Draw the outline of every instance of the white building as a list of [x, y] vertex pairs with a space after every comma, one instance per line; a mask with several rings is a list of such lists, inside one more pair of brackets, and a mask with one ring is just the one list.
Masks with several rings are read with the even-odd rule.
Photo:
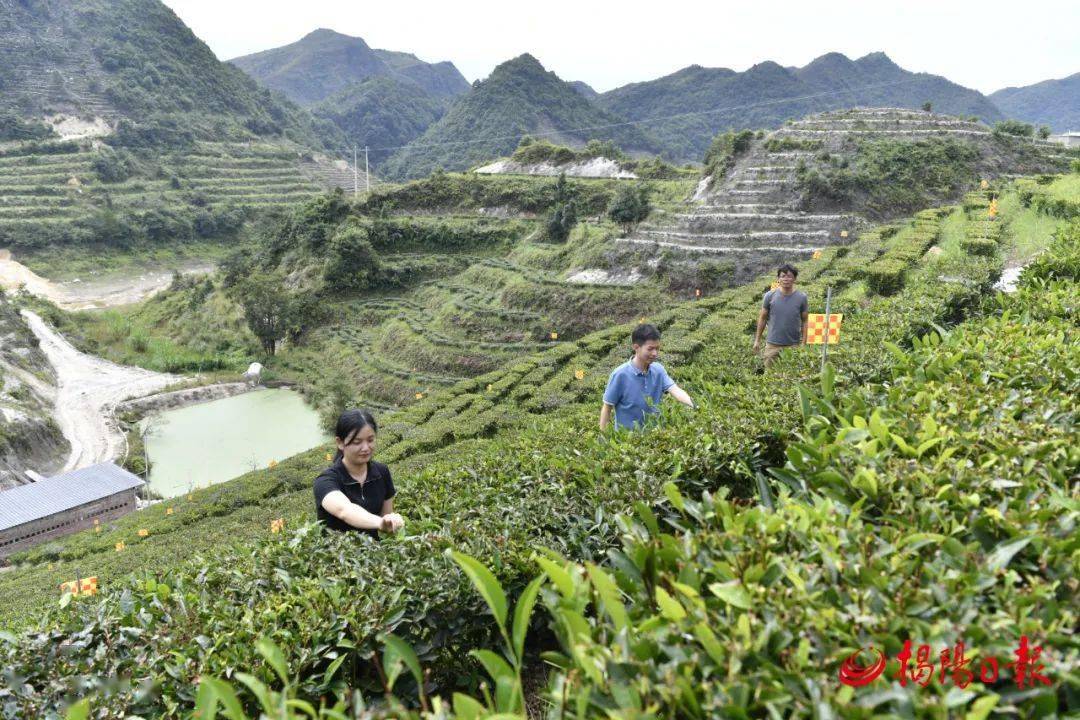
[[1080, 131], [1072, 131], [1057, 135], [1050, 136], [1049, 140], [1062, 144], [1068, 148], [1080, 147]]

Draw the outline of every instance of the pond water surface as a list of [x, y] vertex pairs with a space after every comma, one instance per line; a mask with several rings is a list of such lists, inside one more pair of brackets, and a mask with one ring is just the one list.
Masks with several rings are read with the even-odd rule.
[[294, 391], [282, 389], [260, 389], [232, 397], [167, 411], [150, 416], [142, 421], [147, 452], [151, 463], [149, 487], [163, 497], [174, 497], [195, 488], [222, 482], [258, 468], [266, 468], [271, 461], [280, 461], [325, 442], [330, 438], [320, 427], [317, 413]]

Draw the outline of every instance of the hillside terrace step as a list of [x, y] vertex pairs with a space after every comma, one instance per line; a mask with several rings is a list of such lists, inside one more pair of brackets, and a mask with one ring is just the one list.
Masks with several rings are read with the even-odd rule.
[[703, 245], [695, 245], [665, 241], [659, 241], [630, 238], [618, 238], [617, 243], [659, 247], [677, 249], [693, 253], [726, 254], [730, 255], [737, 254], [756, 256], [763, 252], [778, 252], [805, 257], [810, 256], [821, 247], [814, 246], [766, 246], [744, 247], [726, 247]]
[[839, 237], [839, 233], [831, 233], [827, 231], [805, 232], [776, 231], [772, 232], [738, 233], [696, 233], [689, 231], [670, 232], [656, 231], [639, 231], [633, 235], [632, 239], [648, 243], [653, 242], [663, 243], [670, 242], [690, 246], [704, 246], [748, 249], [761, 248], [813, 247], [818, 249], [844, 243]]
[[779, 137], [797, 138], [807, 136], [814, 138], [856, 135], [891, 135], [907, 137], [944, 134], [974, 136], [985, 136], [990, 134], [990, 130], [956, 129], [928, 129], [924, 130], [912, 129], [859, 129], [821, 130], [788, 128], [777, 131]]
[[837, 222], [855, 219], [856, 216], [844, 214], [815, 214], [790, 212], [786, 213], [748, 212], [732, 212], [718, 211], [716, 212], [702, 212], [678, 214], [673, 216], [681, 220], [710, 219], [762, 219], [809, 222]]

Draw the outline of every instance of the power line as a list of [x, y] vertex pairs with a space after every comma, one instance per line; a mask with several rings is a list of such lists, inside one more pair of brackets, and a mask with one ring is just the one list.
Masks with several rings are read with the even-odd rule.
[[536, 132], [472, 140], [451, 141], [437, 143], [409, 144], [400, 146], [370, 147], [371, 152], [400, 150], [408, 147], [415, 148], [460, 146], [518, 139], [527, 135], [535, 137], [575, 133], [650, 123], [719, 113], [831, 96], [920, 82], [923, 78], [912, 78], [903, 80], [811, 94], [715, 108], [708, 110], [681, 113], [606, 124], [540, 132]]

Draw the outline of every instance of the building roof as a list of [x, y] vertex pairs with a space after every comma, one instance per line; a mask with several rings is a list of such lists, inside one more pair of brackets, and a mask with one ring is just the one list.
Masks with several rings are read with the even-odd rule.
[[0, 492], [0, 530], [4, 530], [43, 518], [141, 486], [145, 483], [135, 475], [112, 463], [102, 463]]

